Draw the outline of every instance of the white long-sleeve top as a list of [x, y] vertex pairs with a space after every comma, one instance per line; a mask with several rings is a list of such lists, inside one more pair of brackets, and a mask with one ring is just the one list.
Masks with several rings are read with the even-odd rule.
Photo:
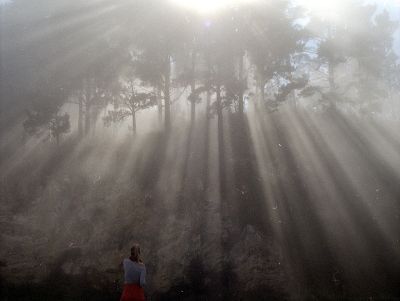
[[124, 275], [124, 279], [126, 284], [137, 284], [141, 286], [142, 287], [146, 284], [145, 280], [146, 274], [146, 269], [144, 264], [138, 263], [131, 260], [132, 259], [125, 258], [123, 261]]

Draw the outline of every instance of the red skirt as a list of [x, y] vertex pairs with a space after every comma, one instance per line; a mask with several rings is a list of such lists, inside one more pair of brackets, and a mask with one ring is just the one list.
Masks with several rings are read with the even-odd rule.
[[124, 284], [124, 287], [122, 295], [120, 299], [120, 301], [143, 301], [145, 300], [144, 291], [142, 287], [141, 287], [137, 284]]

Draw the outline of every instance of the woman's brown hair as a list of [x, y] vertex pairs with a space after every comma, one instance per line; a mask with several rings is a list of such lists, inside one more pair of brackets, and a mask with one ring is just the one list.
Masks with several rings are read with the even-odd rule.
[[136, 243], [131, 247], [131, 254], [130, 258], [131, 260], [139, 263], [143, 263], [143, 262], [140, 256], [140, 245]]

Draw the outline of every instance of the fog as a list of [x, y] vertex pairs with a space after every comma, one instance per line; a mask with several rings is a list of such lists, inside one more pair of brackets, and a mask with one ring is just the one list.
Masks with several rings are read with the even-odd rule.
[[140, 243], [147, 270], [146, 299], [154, 300], [400, 300], [400, 87], [399, 33], [400, 7], [396, 1], [294, 1], [272, 0], [231, 1], [129, 0], [52, 1], [2, 0], [0, 7], [0, 300], [120, 300], [124, 276], [118, 265], [128, 256], [133, 243]]

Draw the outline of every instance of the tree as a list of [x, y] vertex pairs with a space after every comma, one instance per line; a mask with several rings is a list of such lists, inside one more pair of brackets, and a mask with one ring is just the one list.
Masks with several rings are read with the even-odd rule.
[[70, 116], [66, 113], [65, 113], [61, 115], [58, 114], [51, 118], [49, 122], [49, 129], [51, 134], [56, 140], [57, 145], [59, 145], [60, 136], [63, 134], [68, 133], [70, 129]]
[[164, 115], [165, 129], [169, 131], [171, 124], [171, 87], [173, 74], [171, 65], [173, 64], [174, 57], [180, 50], [184, 39], [185, 29], [188, 24], [188, 20], [167, 1], [153, 0], [148, 1], [139, 1], [134, 5], [141, 9], [145, 8], [151, 10], [151, 14], [147, 16], [145, 24], [134, 24], [140, 26], [140, 30], [136, 30], [136, 34], [132, 37], [135, 68], [135, 72], [143, 82], [161, 91], [164, 101]]
[[64, 102], [68, 94], [62, 89], [52, 89], [48, 87], [44, 87], [41, 91], [37, 91], [35, 95], [32, 98], [31, 107], [26, 111], [27, 117], [23, 124], [24, 129], [28, 134], [33, 135], [40, 134], [47, 130], [49, 131], [49, 136], [55, 138], [58, 146], [61, 135], [68, 133], [70, 129], [69, 115], [67, 113], [59, 114], [60, 109]]
[[[87, 135], [91, 131], [92, 121], [96, 119], [100, 108], [105, 108], [110, 101], [114, 96], [116, 83], [118, 76], [119, 63], [112, 60], [107, 60], [104, 58], [99, 58], [98, 60], [93, 62], [87, 69], [85, 73], [81, 77], [81, 84], [79, 90], [74, 94], [77, 94], [79, 109], [81, 113], [83, 108], [84, 124], [84, 134]], [[82, 119], [78, 118], [78, 122]], [[112, 53], [107, 54], [112, 56]]]
[[295, 24], [296, 16], [290, 16], [287, 2], [273, 1], [265, 3], [261, 3], [257, 5], [251, 10], [252, 30], [249, 35], [248, 42], [249, 53], [251, 61], [255, 68], [255, 75], [260, 102], [265, 103], [265, 88], [268, 83], [270, 87], [270, 94], [274, 95], [273, 91], [277, 92], [282, 87], [288, 87], [287, 83], [291, 81], [298, 81], [298, 77], [293, 73], [296, 71], [295, 56], [302, 52], [307, 40], [307, 36], [302, 28]]
[[351, 54], [358, 62], [358, 76], [356, 85], [358, 92], [361, 109], [364, 113], [376, 112], [380, 110], [383, 98], [388, 97], [389, 88], [393, 83], [395, 76], [390, 76], [396, 73], [397, 60], [398, 58], [393, 49], [393, 37], [394, 33], [397, 29], [397, 23], [391, 20], [388, 12], [385, 10], [379, 14], [371, 16], [368, 34], [359, 38], [355, 38], [351, 50]]
[[130, 116], [131, 116], [132, 120], [132, 127], [133, 135], [137, 134], [136, 133], [136, 113], [140, 111], [151, 107], [157, 104], [157, 98], [155, 94], [151, 92], [138, 92], [138, 88], [133, 79], [129, 78], [126, 82], [123, 83], [120, 95], [121, 104], [123, 108], [118, 110], [118, 105], [116, 110], [109, 110], [108, 115], [103, 118], [105, 125], [108, 125], [112, 122], [119, 122]]
[[[396, 56], [393, 50], [393, 34], [397, 24], [390, 19], [386, 11], [376, 15], [376, 7], [370, 5], [362, 6], [349, 3], [342, 11], [339, 19], [335, 21], [331, 19], [325, 20], [314, 18], [309, 27], [314, 34], [317, 56], [312, 59], [316, 64], [316, 70], [322, 77], [320, 81], [315, 81], [305, 89], [303, 95], [308, 96], [318, 93], [323, 106], [336, 108], [338, 103], [350, 104], [354, 107], [359, 106], [360, 112], [375, 111], [379, 109], [379, 100], [386, 95], [385, 79], [392, 78], [391, 76], [387, 77], [387, 72], [394, 69], [396, 65]], [[339, 68], [346, 68], [351, 75], [340, 81], [335, 77], [335, 70]]]

